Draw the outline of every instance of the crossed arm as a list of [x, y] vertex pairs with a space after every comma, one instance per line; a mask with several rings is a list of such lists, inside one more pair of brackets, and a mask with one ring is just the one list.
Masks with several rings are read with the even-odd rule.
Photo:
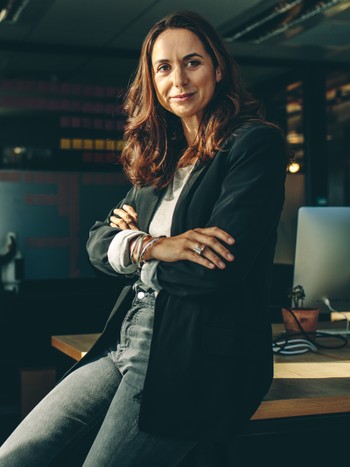
[[[284, 184], [286, 168], [285, 144], [281, 135], [277, 131], [267, 127], [259, 127], [247, 131], [230, 152], [222, 155], [230, 160], [229, 167], [223, 179], [220, 194], [205, 225], [173, 237], [167, 237], [156, 242], [147, 250], [145, 260], [158, 259], [157, 278], [161, 287], [176, 295], [193, 295], [209, 293], [235, 281], [239, 283], [254, 265], [255, 259], [263, 249], [270, 245], [274, 237], [284, 199]], [[133, 191], [109, 216], [110, 225], [103, 223], [96, 223], [91, 232], [88, 248], [93, 265], [110, 274], [116, 274], [108, 265], [108, 259], [103, 256], [116, 232], [128, 228], [138, 230], [137, 214], [135, 208]], [[194, 249], [197, 245], [205, 247], [202, 255], [195, 254]], [[98, 244], [95, 252], [93, 248]], [[95, 236], [97, 229], [99, 233]]]
[[[224, 245], [224, 243], [231, 245], [235, 242], [230, 234], [217, 227], [209, 227], [207, 228], [199, 228], [187, 231], [182, 234], [177, 236], [161, 238], [151, 244], [149, 248], [145, 251], [144, 260], [147, 261], [154, 259], [167, 262], [176, 262], [182, 260], [194, 262], [210, 269], [218, 268], [223, 269], [226, 267], [225, 261], [233, 262], [234, 257]], [[120, 208], [113, 209], [114, 214], [110, 218], [110, 226], [116, 228], [123, 230], [129, 229], [138, 231], [137, 214], [132, 206], [125, 204]], [[133, 244], [138, 240], [135, 236], [129, 244], [130, 250], [134, 255], [133, 259], [136, 260], [136, 251], [133, 252]], [[143, 244], [144, 247], [153, 240], [153, 237], [149, 236], [144, 239]], [[199, 246], [201, 254], [195, 253], [195, 248]]]

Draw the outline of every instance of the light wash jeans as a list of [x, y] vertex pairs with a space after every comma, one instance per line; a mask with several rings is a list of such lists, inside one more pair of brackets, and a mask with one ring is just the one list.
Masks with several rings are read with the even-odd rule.
[[53, 465], [72, 465], [65, 461], [55, 464], [62, 450], [68, 451], [81, 439], [95, 431], [92, 445], [85, 458], [73, 465], [88, 467], [169, 467], [177, 465], [196, 443], [191, 441], [157, 436], [143, 432], [138, 429], [138, 419], [140, 403], [148, 361], [153, 325], [155, 299], [153, 295], [136, 290], [135, 299], [122, 324], [119, 343], [107, 349], [103, 355], [75, 370], [64, 379], [44, 398], [22, 422], [0, 448], [0, 467], [37, 467]]

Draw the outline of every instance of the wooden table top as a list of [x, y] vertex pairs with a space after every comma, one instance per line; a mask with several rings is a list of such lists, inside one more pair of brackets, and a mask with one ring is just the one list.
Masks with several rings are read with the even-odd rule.
[[59, 350], [68, 356], [77, 361], [79, 361], [90, 349], [96, 341], [101, 334], [96, 333], [94, 334], [88, 334], [66, 335], [59, 335], [51, 337], [51, 342], [52, 346]]
[[[274, 355], [274, 381], [268, 393], [258, 409], [253, 416], [251, 420], [261, 420], [290, 417], [350, 412], [350, 343], [340, 349], [320, 349], [317, 353], [311, 352], [298, 355]], [[97, 339], [100, 334], [85, 334], [79, 335], [52, 336], [52, 346], [74, 359], [78, 360], [85, 355]], [[273, 325], [274, 335], [279, 334], [282, 329], [281, 325]], [[327, 340], [327, 345], [332, 343]]]

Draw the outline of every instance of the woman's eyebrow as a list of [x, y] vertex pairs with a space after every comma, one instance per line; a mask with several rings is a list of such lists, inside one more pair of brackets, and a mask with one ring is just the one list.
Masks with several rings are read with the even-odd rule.
[[195, 52], [190, 54], [189, 54], [183, 57], [184, 61], [185, 60], [189, 59], [195, 57], [205, 58], [200, 54]]
[[[188, 54], [183, 57], [183, 60], [187, 60], [191, 58], [196, 57], [205, 58], [202, 55], [196, 52], [195, 52]], [[154, 65], [156, 65], [160, 63], [165, 63], [170, 61], [170, 59], [164, 58], [162, 59], [156, 60], [154, 63]]]

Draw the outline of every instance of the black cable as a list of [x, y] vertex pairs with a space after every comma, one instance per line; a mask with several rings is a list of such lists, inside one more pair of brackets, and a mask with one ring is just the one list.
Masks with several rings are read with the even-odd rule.
[[286, 339], [282, 337], [282, 341], [277, 337], [273, 343], [273, 352], [279, 354], [292, 355], [305, 353], [310, 351], [317, 352], [317, 347], [307, 340], [303, 339], [290, 339], [286, 338]]
[[[295, 314], [290, 308], [286, 308], [292, 316], [301, 332], [297, 333], [289, 334], [283, 333], [273, 339], [273, 345], [275, 353], [293, 353], [293, 352], [288, 352], [287, 348], [295, 338], [303, 337], [313, 345], [317, 348], [332, 349], [338, 349], [343, 347], [347, 345], [348, 339], [344, 336], [340, 334], [331, 334], [326, 332], [318, 331], [310, 333], [306, 332], [300, 323]], [[337, 339], [343, 341], [338, 345], [333, 345], [331, 346], [322, 344], [314, 340], [311, 336], [318, 338], [323, 338], [321, 337]], [[308, 347], [306, 343], [306, 348], [298, 352], [294, 352], [295, 353], [303, 353], [313, 349]], [[279, 342], [282, 338], [285, 341]]]

